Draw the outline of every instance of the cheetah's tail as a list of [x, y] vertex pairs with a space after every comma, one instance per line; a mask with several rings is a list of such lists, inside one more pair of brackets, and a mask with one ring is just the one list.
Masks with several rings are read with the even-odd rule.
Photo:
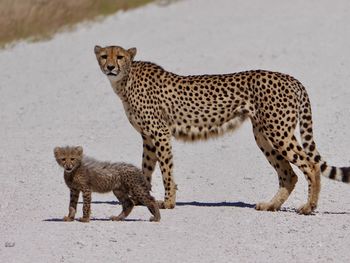
[[300, 101], [302, 102], [300, 106], [299, 115], [300, 133], [303, 147], [310, 161], [320, 166], [322, 176], [338, 181], [346, 183], [350, 183], [350, 167], [342, 167], [328, 166], [326, 162], [322, 158], [318, 151], [317, 151], [313, 136], [313, 125], [312, 118], [311, 105], [305, 88], [301, 85], [301, 96]]

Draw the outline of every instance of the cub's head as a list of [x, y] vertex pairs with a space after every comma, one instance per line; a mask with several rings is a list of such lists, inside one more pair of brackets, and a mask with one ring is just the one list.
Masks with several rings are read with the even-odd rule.
[[81, 161], [83, 157], [83, 148], [80, 146], [73, 147], [69, 146], [65, 146], [67, 147], [55, 147], [54, 150], [54, 155], [57, 162], [60, 166], [64, 168], [65, 171], [69, 173], [73, 171], [78, 167], [80, 166]]
[[129, 74], [132, 62], [137, 52], [136, 48], [131, 48], [127, 50], [119, 46], [109, 46], [105, 47], [95, 46], [94, 51], [100, 67], [102, 72], [112, 81], [118, 81]]

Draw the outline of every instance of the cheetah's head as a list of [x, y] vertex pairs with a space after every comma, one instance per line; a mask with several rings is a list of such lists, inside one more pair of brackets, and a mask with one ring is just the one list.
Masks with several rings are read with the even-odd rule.
[[132, 62], [137, 52], [136, 48], [131, 48], [126, 50], [119, 46], [109, 46], [105, 47], [95, 46], [94, 51], [102, 72], [112, 81], [118, 81], [122, 79], [129, 74]]
[[78, 167], [80, 166], [81, 161], [83, 157], [83, 148], [80, 146], [73, 147], [69, 146], [65, 146], [67, 147], [55, 147], [54, 150], [54, 155], [57, 162], [60, 166], [64, 168], [65, 171], [69, 173], [73, 171]]

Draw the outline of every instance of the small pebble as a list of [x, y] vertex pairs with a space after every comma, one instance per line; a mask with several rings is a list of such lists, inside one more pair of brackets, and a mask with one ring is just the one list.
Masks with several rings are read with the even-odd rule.
[[14, 247], [15, 246], [15, 242], [5, 242], [5, 247]]

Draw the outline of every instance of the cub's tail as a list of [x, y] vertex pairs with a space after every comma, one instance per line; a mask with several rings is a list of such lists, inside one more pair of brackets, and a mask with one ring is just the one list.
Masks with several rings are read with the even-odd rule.
[[312, 115], [310, 102], [306, 91], [304, 87], [300, 84], [301, 89], [300, 100], [299, 118], [301, 141], [302, 139], [302, 145], [309, 158], [311, 162], [320, 165], [320, 168], [322, 176], [338, 181], [346, 183], [350, 183], [350, 167], [339, 167], [329, 166], [322, 158], [318, 151], [317, 151], [313, 136], [313, 128]]

